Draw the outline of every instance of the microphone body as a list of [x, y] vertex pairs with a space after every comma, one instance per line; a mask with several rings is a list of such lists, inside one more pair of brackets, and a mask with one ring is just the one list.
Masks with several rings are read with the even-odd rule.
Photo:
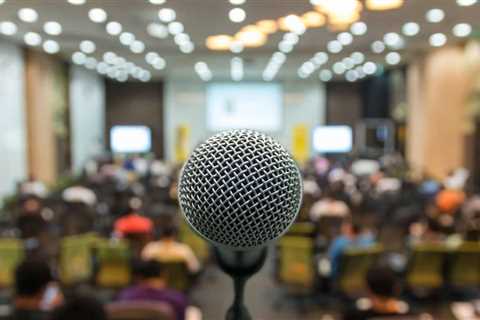
[[246, 281], [263, 266], [267, 253], [266, 245], [284, 234], [296, 219], [302, 200], [302, 181], [300, 171], [288, 152], [278, 143], [271, 138], [259, 132], [248, 130], [232, 130], [215, 135], [195, 149], [185, 164], [180, 175], [178, 192], [180, 206], [187, 222], [193, 230], [215, 246], [215, 255], [220, 268], [233, 278], [235, 296], [233, 304], [227, 313], [226, 320], [248, 320], [252, 318], [243, 303], [243, 296]]

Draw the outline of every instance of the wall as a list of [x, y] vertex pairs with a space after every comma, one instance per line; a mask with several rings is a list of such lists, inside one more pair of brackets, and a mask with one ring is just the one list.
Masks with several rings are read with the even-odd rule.
[[0, 83], [1, 110], [0, 123], [0, 155], [0, 170], [1, 174], [0, 185], [0, 204], [3, 197], [13, 192], [18, 181], [26, 178], [27, 174], [27, 165], [25, 115], [25, 102], [24, 98], [25, 90], [23, 53], [21, 49], [7, 42], [0, 41]]
[[69, 95], [70, 103], [71, 148], [72, 150], [72, 165], [74, 172], [80, 172], [86, 162], [93, 157], [102, 153], [105, 148], [104, 136], [105, 128], [105, 86], [104, 79], [97, 74], [82, 67], [76, 66], [70, 67], [70, 91]]
[[[169, 160], [175, 160], [178, 127], [185, 125], [189, 130], [186, 148], [190, 151], [198, 144], [214, 133], [209, 131], [206, 127], [206, 84], [198, 81], [173, 81], [166, 82], [165, 95], [165, 116], [164, 121], [165, 143], [165, 157]], [[271, 134], [284, 145], [291, 150], [292, 146], [292, 133], [295, 126], [299, 124], [305, 124], [310, 131], [314, 126], [325, 123], [325, 94], [324, 87], [317, 81], [290, 81], [282, 83], [284, 93], [283, 100], [284, 104], [283, 121], [283, 127], [281, 131]]]
[[357, 123], [362, 120], [362, 98], [360, 90], [360, 83], [338, 82], [327, 83], [327, 124], [343, 124], [351, 126], [354, 129]]
[[163, 84], [158, 82], [141, 83], [133, 82], [124, 83], [114, 82], [106, 82], [106, 136], [107, 142], [110, 128], [115, 125], [144, 125], [150, 127], [152, 131], [152, 148], [157, 157], [163, 157]]

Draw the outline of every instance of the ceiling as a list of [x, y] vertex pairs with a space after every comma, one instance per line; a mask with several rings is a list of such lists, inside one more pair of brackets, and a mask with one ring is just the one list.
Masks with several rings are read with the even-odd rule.
[[[241, 23], [234, 23], [229, 20], [228, 13], [234, 6], [227, 0], [168, 0], [162, 5], [155, 5], [146, 0], [88, 0], [82, 5], [73, 5], [64, 0], [6, 0], [0, 7], [0, 21], [13, 21], [18, 27], [18, 33], [9, 36], [1, 35], [1, 37], [24, 44], [23, 35], [30, 30], [41, 34], [42, 38], [56, 40], [60, 45], [60, 55], [70, 60], [73, 53], [79, 50], [79, 43], [83, 40], [91, 40], [96, 44], [96, 51], [90, 55], [101, 61], [104, 52], [111, 51], [151, 72], [154, 78], [199, 79], [193, 68], [196, 62], [205, 61], [213, 74], [213, 80], [230, 79], [230, 59], [236, 55], [244, 59], [245, 80], [260, 80], [272, 54], [278, 50], [278, 44], [282, 38], [284, 32], [279, 32], [269, 37], [267, 44], [257, 49], [246, 49], [238, 54], [227, 52], [212, 52], [205, 47], [205, 40], [207, 36], [220, 33], [233, 34], [243, 26], [264, 19], [275, 19], [290, 14], [301, 14], [313, 8], [308, 0], [248, 0], [239, 6], [247, 12], [247, 19]], [[478, 26], [480, 14], [480, 3], [467, 7], [458, 6], [455, 0], [405, 0], [404, 6], [400, 9], [378, 12], [363, 10], [361, 18], [368, 26], [368, 32], [364, 35], [354, 37], [353, 43], [347, 46], [339, 54], [330, 54], [329, 62], [320, 68], [328, 68], [334, 63], [356, 51], [363, 52], [369, 60], [383, 64], [388, 50], [380, 54], [374, 54], [371, 49], [371, 43], [376, 40], [382, 40], [384, 35], [389, 32], [401, 33], [402, 24], [409, 21], [417, 22], [421, 28], [420, 33], [413, 37], [405, 37], [406, 43], [405, 47], [398, 51], [402, 56], [402, 63], [406, 63], [413, 56], [423, 51], [432, 49], [428, 41], [430, 34], [444, 32], [448, 39], [447, 45], [464, 42], [465, 38], [457, 38], [452, 33], [452, 27], [459, 22], [469, 22], [474, 28]], [[292, 52], [287, 54], [287, 59], [275, 79], [298, 78], [297, 72], [301, 65], [319, 51], [325, 51], [328, 41], [335, 39], [338, 34], [325, 27], [315, 29], [308, 29], [302, 36]], [[182, 23], [195, 46], [195, 50], [189, 54], [182, 53], [171, 37], [160, 39], [150, 36], [145, 29], [150, 22], [159, 22], [158, 10], [165, 7], [176, 10], [176, 20]], [[121, 23], [124, 31], [129, 31], [146, 44], [146, 50], [140, 54], [132, 53], [128, 47], [122, 45], [117, 36], [111, 36], [105, 30], [105, 23], [94, 23], [88, 18], [89, 9], [98, 7], [104, 9], [108, 15], [108, 21], [117, 21]], [[162, 70], [156, 70], [145, 62], [145, 53], [155, 51], [167, 61], [167, 67]], [[25, 7], [34, 8], [38, 13], [38, 20], [33, 23], [22, 22], [18, 17], [18, 10]], [[441, 23], [428, 23], [425, 18], [425, 12], [434, 7], [444, 10], [446, 15]], [[63, 32], [57, 36], [46, 35], [43, 31], [43, 24], [47, 21], [57, 21], [63, 26]], [[317, 79], [318, 72], [313, 72], [309, 78]]]

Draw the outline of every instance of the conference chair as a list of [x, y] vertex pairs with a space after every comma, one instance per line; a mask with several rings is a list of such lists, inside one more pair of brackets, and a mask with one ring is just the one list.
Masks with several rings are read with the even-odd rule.
[[15, 270], [18, 265], [24, 258], [25, 254], [24, 246], [22, 241], [15, 239], [0, 239], [0, 289], [6, 289], [11, 288], [14, 282], [14, 274]]
[[91, 234], [87, 234], [83, 235], [66, 237], [62, 239], [60, 245], [59, 270], [59, 275], [61, 283], [66, 286], [70, 286], [81, 283], [88, 282], [91, 278], [93, 274], [92, 249], [94, 239]]
[[289, 236], [299, 236], [310, 237], [314, 237], [316, 233], [316, 225], [310, 222], [295, 222], [288, 231], [287, 234]]
[[452, 250], [448, 260], [447, 273], [447, 280], [449, 285], [458, 288], [478, 288], [480, 285], [480, 243], [476, 242], [465, 242], [454, 250]]
[[119, 301], [107, 305], [108, 320], [176, 320], [176, 315], [172, 307], [165, 303], [160, 302], [128, 301]]
[[162, 264], [168, 286], [169, 288], [177, 290], [177, 291], [186, 292], [190, 289], [192, 283], [192, 279], [187, 266], [184, 261], [168, 261], [166, 262], [162, 262]]
[[378, 244], [379, 245], [374, 245], [364, 248], [357, 248], [353, 247], [346, 250], [341, 257], [335, 285], [338, 292], [347, 297], [357, 297], [361, 296], [367, 292], [366, 275], [371, 266], [376, 262], [384, 250], [382, 245]]
[[121, 288], [127, 286], [130, 282], [131, 273], [130, 270], [130, 259], [131, 255], [129, 246], [127, 242], [122, 240], [116, 240], [102, 239], [97, 242], [95, 247], [96, 251], [97, 273], [96, 271], [95, 281], [96, 285], [103, 288]]

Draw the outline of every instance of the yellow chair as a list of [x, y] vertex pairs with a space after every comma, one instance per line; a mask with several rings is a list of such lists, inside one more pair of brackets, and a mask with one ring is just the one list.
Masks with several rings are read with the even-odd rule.
[[98, 266], [95, 283], [99, 286], [105, 288], [119, 288], [127, 286], [130, 282], [131, 275], [130, 260], [131, 255], [129, 246], [127, 242], [122, 240], [105, 240], [107, 239], [97, 241], [96, 246], [96, 255]]
[[93, 275], [92, 252], [92, 245], [94, 240], [90, 234], [86, 234], [87, 235], [72, 236], [62, 239], [60, 246], [59, 273], [60, 280], [64, 285], [69, 286], [79, 283], [89, 281]]
[[288, 236], [304, 236], [308, 237], [310, 236], [314, 236], [316, 231], [316, 225], [310, 222], [298, 222], [293, 224], [290, 228], [287, 233]]
[[451, 252], [450, 259], [449, 258], [448, 278], [449, 284], [456, 287], [480, 287], [480, 243], [474, 242], [466, 242]]
[[279, 240], [277, 246], [279, 270], [278, 271], [278, 279], [280, 283], [295, 291], [309, 292], [314, 289], [315, 285], [316, 275], [314, 257], [314, 244], [313, 239], [307, 237], [291, 236], [285, 236]]
[[191, 229], [186, 222], [182, 219], [180, 223], [179, 232], [179, 240], [184, 243], [191, 247], [193, 251], [201, 263], [203, 264], [209, 260], [210, 254], [210, 247], [208, 243]]
[[343, 253], [340, 261], [339, 270], [337, 281], [337, 287], [339, 291], [348, 296], [357, 296], [367, 292], [366, 277], [367, 271], [378, 259], [383, 252], [383, 245], [373, 245], [365, 248], [349, 248]]
[[442, 287], [444, 283], [443, 278], [443, 272], [448, 252], [448, 248], [443, 244], [420, 244], [413, 246], [410, 256], [406, 277], [406, 282], [409, 288], [414, 289], [429, 290], [438, 289]]
[[187, 266], [184, 261], [167, 261], [162, 263], [163, 270], [166, 277], [166, 280], [169, 287], [177, 290], [183, 292], [187, 292], [191, 285], [191, 277]]
[[15, 239], [0, 239], [0, 288], [10, 288], [14, 283], [14, 274], [15, 270], [18, 265], [23, 259], [25, 254], [24, 250], [24, 246], [22, 241]]

